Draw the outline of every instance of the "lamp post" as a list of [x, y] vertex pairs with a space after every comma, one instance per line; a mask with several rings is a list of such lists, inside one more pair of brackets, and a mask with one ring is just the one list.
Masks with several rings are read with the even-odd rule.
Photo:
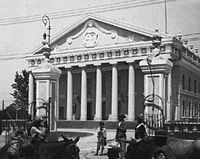
[[[51, 31], [50, 21], [49, 17], [46, 15], [45, 14], [42, 18], [42, 21], [45, 27], [45, 30], [43, 34], [43, 39], [42, 43], [43, 45], [42, 52], [43, 50], [43, 54], [47, 60], [48, 58], [49, 60], [51, 50], [50, 45], [50, 29]], [[47, 34], [46, 32], [47, 29]]]
[[154, 58], [158, 56], [159, 56], [160, 52], [160, 48], [161, 42], [162, 37], [160, 35], [157, 28], [156, 30], [155, 28], [155, 32], [152, 38], [152, 42], [153, 48], [152, 54], [150, 54], [147, 58], [147, 63], [149, 67], [151, 75], [152, 84], [153, 90], [153, 94], [152, 92], [153, 97], [152, 101], [154, 104], [155, 92], [155, 83], [153, 78], [153, 74], [152, 70], [151, 63], [153, 59]]
[[[43, 46], [42, 50], [43, 54], [45, 57], [45, 61], [48, 62], [49, 62], [50, 52], [51, 54], [50, 41], [50, 33], [51, 29], [50, 20], [48, 16], [46, 15], [45, 14], [42, 18], [42, 21], [45, 27], [45, 30], [43, 34], [43, 40], [42, 42]], [[45, 102], [44, 100], [44, 102], [46, 109], [46, 115], [48, 119], [47, 122], [49, 131], [50, 129], [50, 98], [49, 96], [48, 102]]]

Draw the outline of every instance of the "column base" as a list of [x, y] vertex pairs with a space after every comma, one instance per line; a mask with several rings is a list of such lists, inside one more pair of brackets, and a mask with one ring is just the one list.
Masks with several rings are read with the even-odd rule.
[[99, 117], [98, 116], [97, 118], [95, 113], [94, 116], [94, 120], [97, 121], [101, 121], [103, 119]]
[[135, 121], [135, 118], [133, 117], [128, 117], [127, 121]]
[[69, 117], [65, 120], [72, 121], [73, 119], [73, 117]]
[[118, 117], [115, 115], [109, 114], [109, 116], [108, 120], [111, 121], [118, 121]]
[[81, 118], [80, 121], [87, 121], [87, 118]]

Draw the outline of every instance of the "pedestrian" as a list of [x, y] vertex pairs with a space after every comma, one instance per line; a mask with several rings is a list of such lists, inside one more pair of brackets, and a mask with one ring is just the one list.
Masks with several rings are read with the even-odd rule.
[[30, 130], [33, 120], [32, 119], [32, 115], [30, 114], [29, 113], [26, 121], [26, 131], [28, 132], [26, 132], [28, 136], [32, 136], [30, 134], [29, 128]]
[[2, 120], [0, 116], [0, 136], [2, 133]]
[[116, 137], [115, 135], [116, 142], [119, 142], [117, 143], [121, 146], [119, 147], [123, 150], [118, 154], [120, 155], [120, 159], [124, 159], [124, 157], [126, 150], [126, 143], [123, 141], [126, 140], [126, 129], [127, 131], [126, 123], [124, 119], [126, 118], [125, 114], [120, 114], [118, 117], [118, 124], [116, 132]]
[[97, 147], [96, 154], [94, 155], [98, 155], [98, 152], [101, 148], [101, 151], [100, 155], [103, 155], [104, 146], [106, 146], [107, 142], [106, 144], [107, 134], [105, 126], [104, 128], [104, 123], [102, 120], [100, 123], [99, 121], [99, 126], [97, 130]]
[[30, 135], [31, 136], [33, 140], [39, 141], [43, 141], [44, 140], [45, 132], [46, 134], [45, 130], [43, 130], [41, 129], [41, 125], [42, 119], [38, 117], [36, 117], [32, 123], [28, 131], [28, 135], [29, 133]]
[[144, 118], [143, 114], [141, 114], [136, 117], [137, 124], [135, 128], [135, 139], [139, 140], [143, 139], [147, 136], [146, 131], [145, 125], [144, 122]]
[[19, 157], [19, 155], [18, 157], [19, 151], [21, 147], [24, 140], [24, 131], [21, 129], [17, 129], [14, 136], [13, 135], [9, 141], [7, 151], [7, 155], [9, 159], [15, 159]]

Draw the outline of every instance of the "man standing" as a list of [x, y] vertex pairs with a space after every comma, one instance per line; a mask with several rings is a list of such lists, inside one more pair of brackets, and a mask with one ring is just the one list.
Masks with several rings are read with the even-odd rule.
[[99, 124], [99, 126], [97, 130], [97, 136], [98, 140], [97, 143], [97, 147], [96, 154], [94, 155], [98, 155], [98, 151], [100, 150], [101, 147], [101, 154], [99, 155], [103, 155], [104, 146], [106, 145], [106, 137], [107, 139], [106, 128], [104, 127], [104, 123], [102, 120]]
[[144, 123], [144, 118], [143, 114], [141, 114], [137, 116], [136, 121], [137, 119], [137, 124], [135, 130], [135, 139], [139, 139], [139, 140], [143, 139], [146, 135], [146, 129]]
[[126, 143], [122, 141], [126, 140], [126, 128], [127, 130], [126, 125], [124, 118], [125, 118], [127, 117], [123, 114], [122, 114], [118, 116], [118, 124], [115, 138], [116, 140], [116, 142], [118, 142], [120, 146], [120, 147], [122, 150], [119, 155], [120, 155], [120, 159], [123, 159], [124, 157], [124, 155], [126, 151]]

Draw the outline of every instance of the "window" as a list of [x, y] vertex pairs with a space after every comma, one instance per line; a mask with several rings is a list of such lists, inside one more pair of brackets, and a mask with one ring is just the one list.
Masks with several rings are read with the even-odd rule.
[[197, 103], [195, 103], [195, 114], [194, 115], [196, 119], [198, 116], [198, 110]]
[[195, 106], [196, 105], [192, 104], [192, 118], [196, 117], [195, 116]]
[[198, 119], [200, 116], [200, 103], [197, 108], [198, 114]]
[[185, 75], [182, 75], [182, 88], [184, 91], [185, 87]]
[[102, 95], [105, 96], [106, 96], [106, 77], [103, 77], [102, 80]]
[[185, 101], [182, 101], [182, 117], [186, 117], [186, 110], [185, 105]]
[[188, 81], [188, 91], [191, 91], [191, 78], [189, 78]]
[[89, 97], [92, 93], [92, 80], [93, 79], [89, 78], [87, 80], [87, 94]]
[[192, 111], [191, 110], [191, 102], [189, 102], [188, 108], [189, 112], [188, 113], [188, 117], [189, 117], [193, 116], [191, 114]]
[[121, 76], [118, 76], [118, 94], [120, 94], [121, 90]]
[[196, 89], [197, 85], [196, 80], [194, 80], [194, 93], [197, 93], [197, 87]]
[[199, 83], [199, 95], [200, 93], [200, 81]]

